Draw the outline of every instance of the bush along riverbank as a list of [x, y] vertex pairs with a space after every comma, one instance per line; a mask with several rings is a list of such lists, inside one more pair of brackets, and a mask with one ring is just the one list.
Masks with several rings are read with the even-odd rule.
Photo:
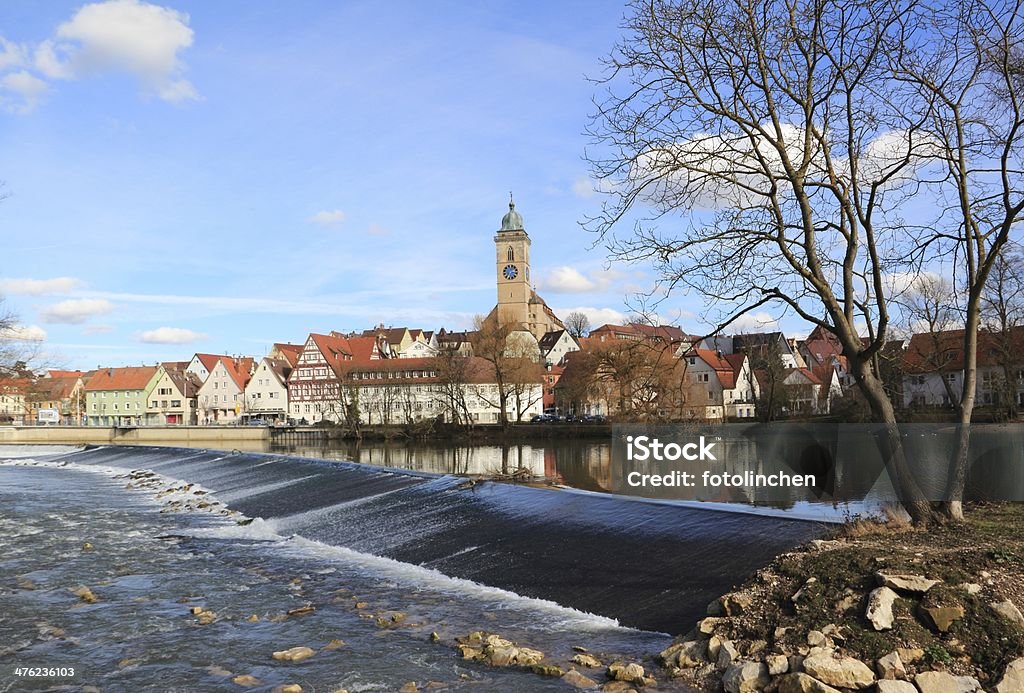
[[1024, 563], [1024, 504], [1003, 504], [972, 508], [965, 524], [922, 531], [894, 522], [883, 524], [859, 522], [844, 526], [830, 539], [814, 541], [797, 551], [782, 555], [733, 592], [713, 602], [693, 630], [660, 653], [659, 660], [668, 675], [702, 690], [742, 693], [761, 691], [784, 693], [833, 693], [837, 691], [876, 690], [880, 693], [1024, 693]]

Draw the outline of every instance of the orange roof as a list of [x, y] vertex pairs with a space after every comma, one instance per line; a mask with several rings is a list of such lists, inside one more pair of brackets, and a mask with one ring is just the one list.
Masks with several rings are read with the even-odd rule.
[[352, 349], [347, 338], [337, 333], [327, 335], [311, 333], [308, 339], [312, 339], [317, 348], [335, 373], [340, 375], [344, 369], [344, 364], [352, 359]]
[[60, 377], [48, 377], [37, 380], [35, 384], [36, 388], [35, 399], [40, 400], [60, 400], [69, 399], [73, 393], [81, 377], [77, 375], [72, 376]]
[[241, 391], [244, 390], [251, 377], [254, 361], [253, 357], [243, 357], [239, 358], [225, 357], [219, 360], [224, 366], [229, 375]]
[[83, 372], [70, 370], [47, 370], [45, 378], [56, 378], [79, 377], [83, 376]]
[[231, 359], [230, 355], [223, 354], [219, 355], [215, 354], [206, 354], [196, 353], [194, 358], [198, 358], [208, 373], [211, 372], [219, 360], [226, 358]]
[[291, 368], [294, 368], [303, 349], [303, 345], [299, 345], [276, 343], [273, 346], [277, 353], [288, 363]]
[[348, 343], [353, 362], [364, 363], [380, 358], [378, 347], [378, 337], [362, 335], [348, 338]]
[[141, 367], [127, 367], [99, 369], [85, 386], [85, 391], [139, 390], [143, 390], [157, 370], [157, 366], [143, 366]]
[[723, 389], [731, 389], [735, 388], [738, 369], [734, 367], [733, 363], [725, 357], [711, 350], [699, 349], [692, 349], [686, 354], [694, 354], [714, 369]]

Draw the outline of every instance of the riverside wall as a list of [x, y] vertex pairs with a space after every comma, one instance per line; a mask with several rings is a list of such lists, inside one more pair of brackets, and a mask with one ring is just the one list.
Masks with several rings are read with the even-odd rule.
[[107, 445], [114, 444], [225, 448], [253, 450], [260, 450], [270, 438], [269, 429], [262, 427], [223, 426], [175, 426], [113, 427], [16, 426], [0, 426], [0, 444], [77, 444]]

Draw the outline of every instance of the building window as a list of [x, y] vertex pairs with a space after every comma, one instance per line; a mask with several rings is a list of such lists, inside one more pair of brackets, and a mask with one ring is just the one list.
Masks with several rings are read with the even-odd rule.
[[510, 262], [514, 261], [514, 252], [512, 246], [509, 246], [507, 250], [507, 260]]

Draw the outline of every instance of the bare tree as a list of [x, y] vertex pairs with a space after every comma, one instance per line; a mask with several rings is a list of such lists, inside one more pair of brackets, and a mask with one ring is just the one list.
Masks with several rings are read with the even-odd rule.
[[1024, 366], [1024, 355], [1020, 352], [1024, 344], [1024, 256], [1019, 245], [1013, 244], [1007, 247], [994, 263], [982, 299], [982, 323], [989, 336], [990, 347], [998, 364], [1000, 375], [997, 392], [1002, 407], [1007, 417], [1014, 418], [1018, 412], [1018, 392], [1021, 382], [1019, 374]]
[[488, 361], [493, 368], [495, 387], [493, 397], [487, 388], [476, 387], [477, 396], [499, 411], [499, 422], [505, 427], [510, 421], [508, 408], [511, 400], [517, 404], [516, 418], [520, 419], [525, 410], [517, 408], [527, 399], [526, 390], [538, 389], [542, 395], [541, 369], [537, 364], [540, 354], [535, 342], [531, 337], [516, 330], [509, 324], [501, 325], [494, 316], [486, 317], [477, 316], [475, 320], [475, 334], [472, 342], [474, 355]]
[[923, 274], [909, 288], [901, 302], [901, 310], [907, 333], [924, 335], [926, 341], [923, 349], [917, 348], [912, 354], [916, 369], [939, 374], [948, 401], [952, 407], [959, 407], [962, 393], [954, 391], [954, 385], [944, 372], [951, 366], [959, 365], [961, 353], [958, 344], [956, 349], [950, 349], [951, 344], [945, 333], [960, 326], [958, 313], [951, 284], [943, 278], [935, 275]]
[[[919, 524], [936, 519], [930, 503], [908, 471], [893, 406], [873, 362], [889, 338], [891, 281], [898, 273], [917, 275], [923, 262], [941, 251], [971, 253], [968, 289], [977, 292], [989, 270], [982, 269], [1019, 213], [1017, 195], [977, 194], [981, 168], [995, 164], [1014, 179], [1017, 153], [1016, 100], [999, 94], [1018, 88], [993, 74], [992, 43], [1005, 55], [1015, 48], [1016, 6], [986, 20], [953, 1], [936, 9], [913, 2], [778, 0], [635, 0], [625, 26], [627, 34], [609, 58], [605, 92], [590, 127], [595, 144], [588, 154], [593, 173], [608, 191], [603, 211], [588, 224], [604, 240], [613, 260], [653, 262], [660, 272], [660, 290], [689, 289], [718, 309], [718, 330], [761, 306], [776, 304], [835, 335], [874, 419], [886, 426], [881, 443], [890, 475], [907, 510]], [[957, 203], [913, 224], [900, 214], [909, 197], [939, 201], [948, 193]], [[993, 218], [976, 226], [971, 246], [958, 230], [981, 202]], [[1010, 112], [1010, 126], [993, 136], [979, 137], [989, 111]], [[939, 76], [970, 74], [970, 63], [989, 76], [955, 83]], [[996, 173], [983, 182], [1008, 188]], [[957, 518], [959, 508], [951, 502], [946, 515]], [[953, 484], [950, 490], [957, 503], [963, 491]]]
[[571, 336], [577, 339], [587, 336], [590, 332], [591, 326], [589, 319], [584, 313], [577, 311], [573, 311], [568, 314], [564, 321], [565, 328]]

